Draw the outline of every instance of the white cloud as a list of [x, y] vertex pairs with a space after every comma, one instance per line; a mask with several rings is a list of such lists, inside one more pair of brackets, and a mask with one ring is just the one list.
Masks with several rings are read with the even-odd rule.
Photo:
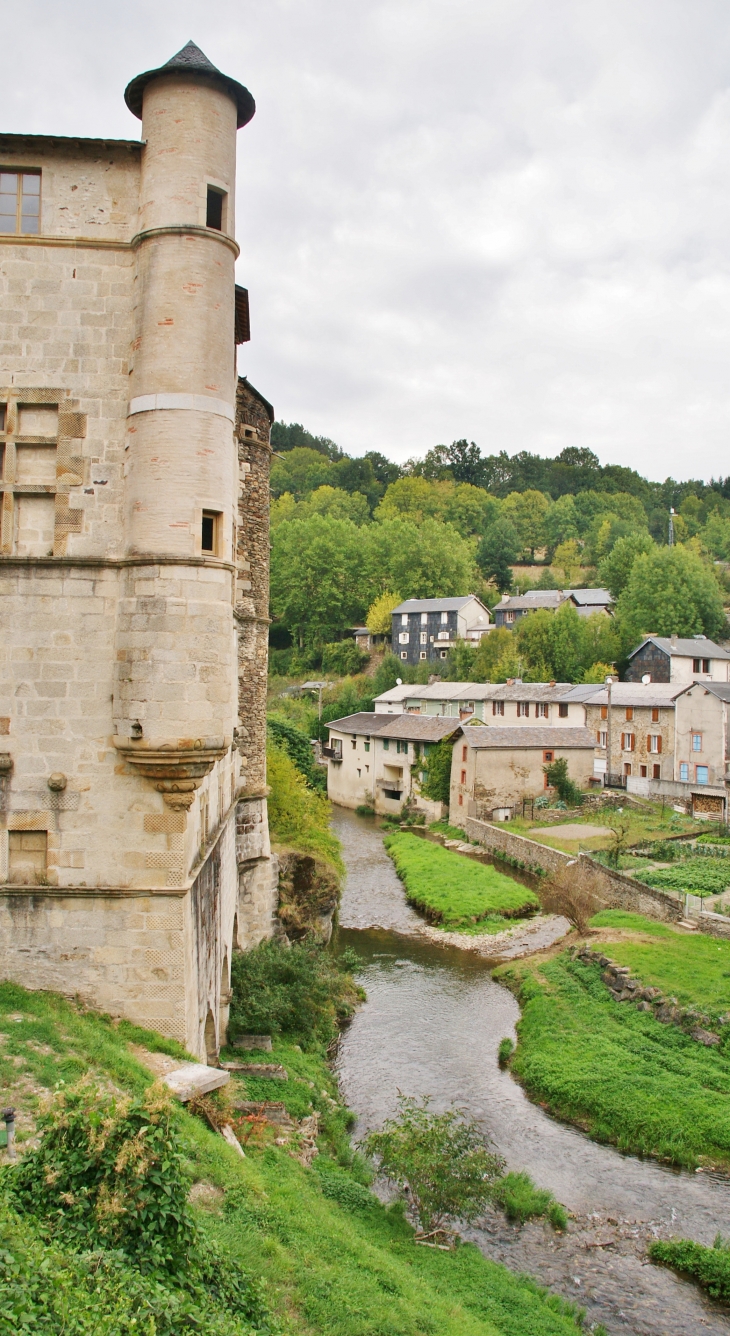
[[652, 477], [730, 474], [730, 89], [730, 25], [720, 0], [552, 0], [358, 0], [249, 0], [249, 4], [130, 0], [123, 8], [29, 1], [4, 15], [5, 47], [20, 54], [4, 64], [4, 129], [129, 137], [140, 132], [121, 99], [128, 78], [169, 58], [191, 35], [214, 62], [252, 88], [258, 116], [239, 136], [239, 274], [251, 291], [253, 339], [240, 363], [285, 419], [297, 419], [357, 452], [373, 447], [401, 459], [458, 436], [473, 438], [486, 450], [557, 452], [566, 445], [589, 445], [606, 461], [632, 465]]

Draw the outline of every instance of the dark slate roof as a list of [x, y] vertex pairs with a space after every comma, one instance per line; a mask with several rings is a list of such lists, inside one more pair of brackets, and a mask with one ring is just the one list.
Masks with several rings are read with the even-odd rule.
[[688, 657], [730, 659], [730, 652], [726, 649], [707, 638], [680, 638], [674, 639], [667, 637], [647, 636], [635, 650], [627, 658], [632, 659], [647, 643], [652, 643], [669, 656], [674, 655]]
[[698, 688], [726, 702], [730, 702], [730, 683], [713, 682], [704, 680], [700, 680], [689, 684], [676, 693], [677, 695], [686, 693], [693, 688]]
[[579, 606], [606, 606], [612, 602], [612, 596], [608, 590], [600, 588], [588, 588], [586, 589], [572, 589], [563, 591]]
[[545, 749], [554, 750], [586, 749], [595, 750], [595, 734], [586, 728], [550, 727], [492, 727], [471, 725], [461, 729], [464, 738], [473, 749]]
[[476, 596], [470, 594], [462, 597], [446, 598], [414, 599], [406, 600], [393, 609], [393, 614], [424, 612], [458, 611]]
[[392, 715], [367, 712], [360, 712], [344, 717], [338, 720], [330, 721], [326, 725], [329, 730], [368, 736], [380, 732], [384, 726], [392, 720]]
[[457, 732], [460, 728], [459, 719], [440, 716], [431, 716], [405, 713], [398, 715], [383, 715], [378, 717], [386, 720], [386, 726], [379, 730], [379, 737], [404, 740], [438, 742]]
[[239, 381], [262, 405], [266, 410], [272, 425], [275, 419], [275, 413], [273, 407], [264, 397], [248, 380], [246, 376], [239, 376]]
[[533, 590], [523, 595], [513, 596], [495, 605], [493, 613], [516, 610], [535, 610], [541, 608], [555, 609], [566, 600], [566, 594], [561, 590], [547, 590], [543, 591]]
[[225, 75], [214, 66], [194, 42], [189, 41], [180, 51], [161, 67], [138, 75], [128, 84], [125, 93], [125, 102], [132, 113], [141, 120], [144, 90], [151, 80], [165, 73], [189, 74], [197, 80], [211, 83], [224, 89], [237, 105], [237, 128], [249, 123], [255, 112], [255, 102], [249, 91], [238, 82]]

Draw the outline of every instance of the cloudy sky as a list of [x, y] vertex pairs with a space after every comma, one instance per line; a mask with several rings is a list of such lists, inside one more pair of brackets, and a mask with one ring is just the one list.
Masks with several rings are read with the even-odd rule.
[[590, 446], [604, 461], [631, 465], [653, 478], [730, 474], [730, 12], [726, 0], [263, 0], [128, 0], [117, 6], [74, 0], [0, 0], [4, 53], [1, 127], [7, 131], [138, 138], [140, 126], [123, 105], [122, 90], [133, 75], [164, 62], [192, 37], [216, 65], [248, 85], [259, 105], [254, 121], [239, 134], [238, 230], [239, 280], [250, 288], [253, 338], [238, 363], [287, 421], [298, 420], [357, 454], [374, 448], [400, 460], [461, 436], [476, 440], [485, 452], [526, 449], [552, 455], [569, 445]]

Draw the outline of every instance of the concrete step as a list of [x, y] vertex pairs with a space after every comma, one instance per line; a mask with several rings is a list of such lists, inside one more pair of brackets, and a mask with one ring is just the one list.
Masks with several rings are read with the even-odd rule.
[[688, 931], [694, 932], [698, 931], [698, 923], [693, 920], [683, 919], [678, 922], [677, 926]]

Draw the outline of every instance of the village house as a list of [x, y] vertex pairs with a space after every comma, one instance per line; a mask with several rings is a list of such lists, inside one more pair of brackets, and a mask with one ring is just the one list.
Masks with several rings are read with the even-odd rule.
[[265, 760], [271, 405], [236, 373], [235, 345], [248, 339], [247, 293], [235, 283], [236, 132], [255, 114], [253, 96], [190, 43], [165, 65], [134, 77], [124, 93], [128, 109], [143, 122], [139, 141], [1, 134], [0, 320], [1, 602], [3, 649], [0, 670], [0, 973], [28, 987], [59, 990], [177, 1040], [196, 1056], [214, 1063], [227, 1026], [232, 952], [272, 934], [277, 875], [268, 837]]
[[569, 601], [581, 617], [586, 617], [596, 613], [609, 614], [612, 601], [610, 592], [600, 588], [569, 590], [532, 590], [520, 595], [503, 595], [501, 602], [493, 608], [494, 628], [511, 629], [526, 615], [530, 612], [542, 609], [554, 611]]
[[394, 716], [364, 712], [328, 723], [329, 741], [322, 750], [328, 764], [328, 798], [337, 804], [352, 808], [362, 805], [372, 806], [379, 814], [398, 812], [404, 803], [411, 801], [433, 821], [441, 817], [441, 804], [431, 802], [419, 793], [419, 783], [425, 773], [418, 767], [434, 745], [454, 735], [459, 726], [456, 720], [403, 714]]
[[397, 686], [390, 691], [382, 693], [374, 702], [376, 711], [419, 713], [463, 719], [475, 718], [487, 724], [520, 726], [536, 720], [545, 724], [583, 726], [585, 722], [584, 699], [600, 689], [599, 685], [576, 687], [569, 683], [525, 683], [516, 680], [505, 683], [477, 683], [435, 682], [427, 686]]
[[727, 821], [730, 784], [730, 683], [704, 681], [692, 684], [680, 691], [675, 700], [676, 711], [674, 756], [673, 760], [675, 796], [683, 796], [695, 816]]
[[461, 597], [436, 599], [410, 599], [398, 605], [392, 612], [392, 653], [406, 664], [415, 665], [421, 662], [444, 660], [458, 639], [475, 644], [491, 629], [490, 614], [485, 604], [473, 594]]
[[687, 684], [694, 680], [720, 682], [730, 682], [730, 651], [700, 634], [689, 638], [649, 636], [628, 656], [628, 664], [625, 674], [625, 681], [639, 682], [648, 676], [652, 682]]
[[[670, 683], [613, 682], [610, 707], [607, 686], [597, 687], [585, 705], [587, 727], [592, 730], [596, 747], [594, 777], [605, 783], [607, 774], [624, 781], [629, 777], [657, 780], [673, 777], [675, 717], [675, 699], [682, 689]], [[610, 730], [610, 758], [608, 752]], [[611, 716], [609, 729], [609, 707]]]
[[594, 737], [586, 727], [555, 729], [537, 726], [496, 728], [474, 725], [465, 725], [455, 739], [452, 761], [449, 820], [456, 826], [462, 825], [465, 817], [470, 816], [482, 820], [504, 820], [524, 800], [540, 796], [548, 786], [544, 767], [564, 758], [568, 763], [568, 775], [579, 788], [586, 788], [593, 774]]

